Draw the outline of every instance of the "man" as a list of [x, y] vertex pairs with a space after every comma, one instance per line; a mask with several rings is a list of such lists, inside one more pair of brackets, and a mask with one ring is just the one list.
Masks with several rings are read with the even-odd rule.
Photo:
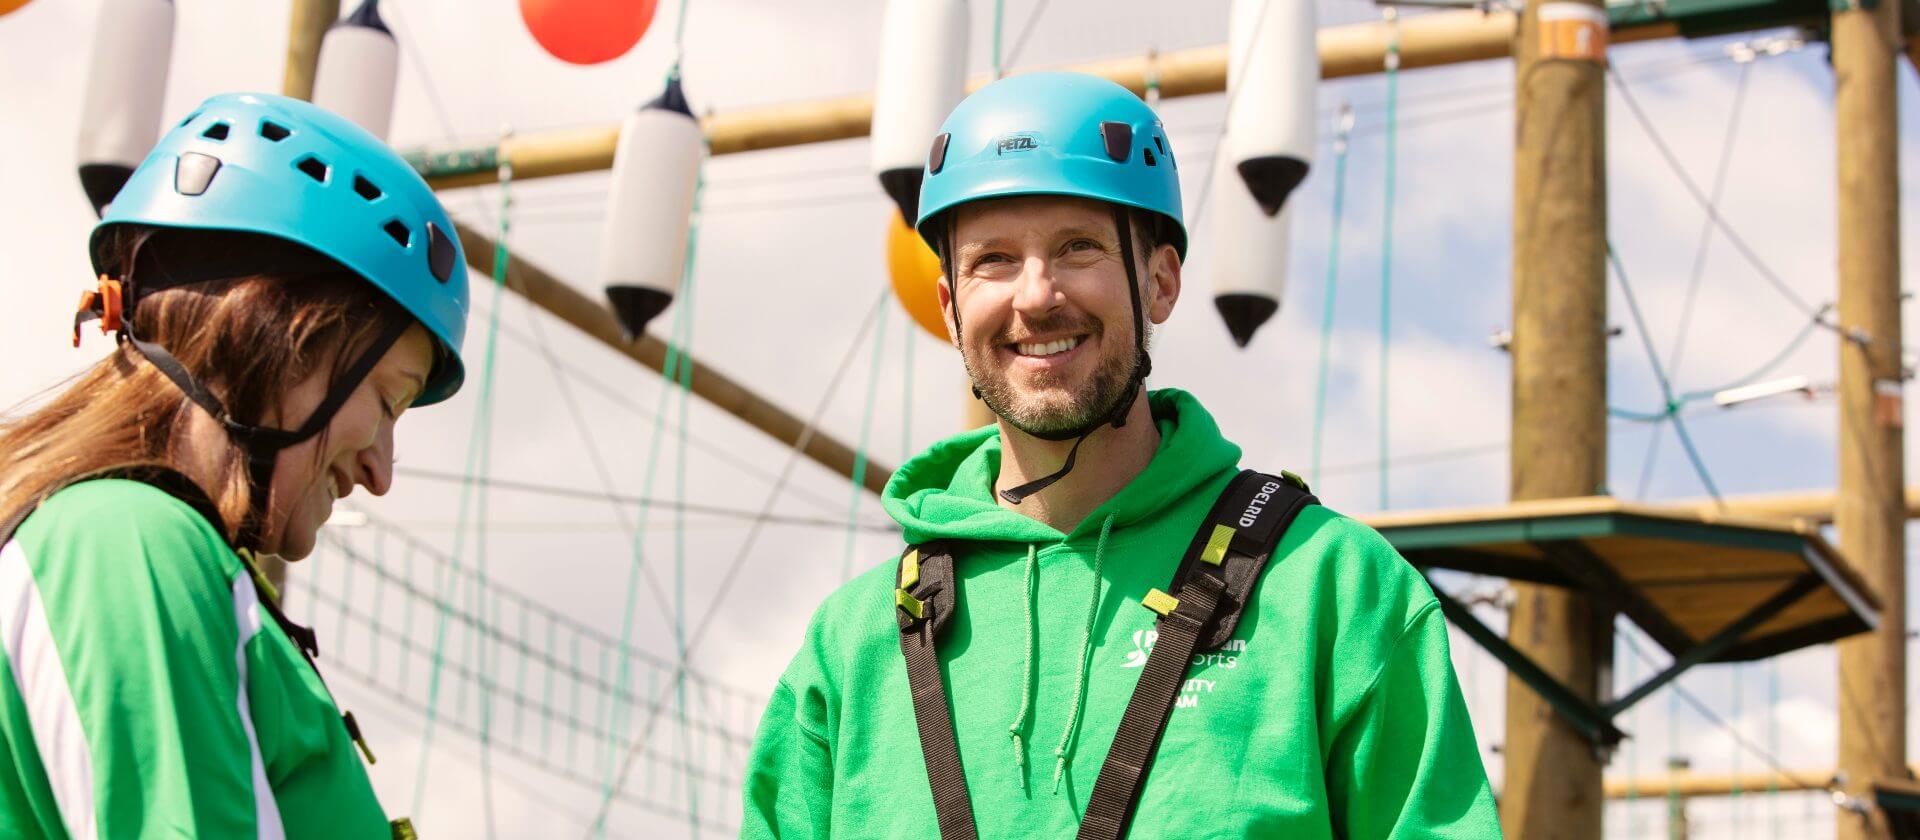
[[[1093, 76], [1050, 73], [1014, 76], [977, 91], [953, 112], [933, 146], [921, 199], [919, 231], [941, 254], [946, 274], [938, 291], [953, 341], [998, 424], [945, 440], [901, 467], [883, 497], [914, 549], [845, 585], [819, 609], [762, 722], [745, 781], [744, 837], [1055, 837], [1070, 836], [1359, 838], [1498, 837], [1493, 801], [1450, 660], [1445, 623], [1425, 582], [1373, 530], [1312, 503], [1295, 479], [1238, 481], [1240, 453], [1193, 397], [1171, 388], [1145, 393], [1147, 323], [1164, 323], [1180, 295], [1185, 246], [1175, 155], [1155, 114], [1127, 90]], [[1294, 500], [1268, 549], [1206, 539], [1224, 492], [1249, 526]]]

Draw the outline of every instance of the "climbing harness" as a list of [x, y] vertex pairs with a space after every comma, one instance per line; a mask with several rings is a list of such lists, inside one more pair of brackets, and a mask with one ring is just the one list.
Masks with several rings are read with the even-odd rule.
[[[1246, 469], [1227, 485], [1191, 542], [1167, 590], [1150, 590], [1140, 602], [1159, 615], [1156, 638], [1121, 720], [1082, 817], [1078, 834], [1080, 840], [1115, 840], [1124, 836], [1193, 656], [1220, 649], [1230, 639], [1261, 575], [1285, 531], [1303, 509], [1318, 502], [1302, 478], [1285, 471], [1278, 477]], [[894, 611], [926, 768], [942, 840], [970, 840], [977, 836], [938, 656], [938, 641], [959, 607], [959, 576], [955, 567], [956, 545], [950, 541], [934, 541], [909, 547], [899, 561]]]

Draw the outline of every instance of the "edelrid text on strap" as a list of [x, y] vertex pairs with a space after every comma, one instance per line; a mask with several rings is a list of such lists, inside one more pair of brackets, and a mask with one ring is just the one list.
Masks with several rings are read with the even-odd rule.
[[[1301, 479], [1291, 473], [1273, 476], [1249, 470], [1231, 480], [1194, 536], [1167, 590], [1150, 590], [1141, 603], [1158, 614], [1157, 637], [1126, 708], [1088, 802], [1077, 836], [1085, 840], [1115, 840], [1125, 835], [1159, 743], [1194, 655], [1221, 649], [1230, 638], [1274, 549], [1301, 509], [1318, 502]], [[959, 582], [951, 543], [935, 542], [909, 547], [900, 559], [895, 611], [920, 740], [942, 838], [952, 840], [977, 837], [937, 652], [937, 642], [959, 606]]]

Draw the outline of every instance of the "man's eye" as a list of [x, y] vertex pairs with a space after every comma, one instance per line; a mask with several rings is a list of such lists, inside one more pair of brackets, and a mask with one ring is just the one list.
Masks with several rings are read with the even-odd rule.
[[1077, 239], [1070, 242], [1068, 246], [1069, 250], [1092, 250], [1098, 248], [1098, 244], [1089, 239]]

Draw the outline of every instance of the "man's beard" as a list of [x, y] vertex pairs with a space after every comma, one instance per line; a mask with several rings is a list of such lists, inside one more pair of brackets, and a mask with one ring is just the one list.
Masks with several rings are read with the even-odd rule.
[[[1139, 362], [1136, 344], [1129, 335], [1126, 343], [1108, 341], [1103, 327], [1090, 319], [1062, 319], [1030, 324], [1026, 332], [1037, 333], [1064, 331], [1085, 332], [1084, 343], [1100, 337], [1103, 353], [1092, 374], [1082, 384], [1063, 395], [1052, 391], [1040, 396], [1015, 386], [1009, 379], [1006, 369], [991, 363], [992, 349], [1006, 345], [1011, 339], [999, 335], [983, 350], [968, 346], [963, 353], [963, 362], [975, 387], [988, 407], [1016, 429], [1039, 438], [1070, 433], [1106, 418], [1131, 385]], [[1065, 384], [1065, 375], [1058, 372], [1041, 372], [1028, 377], [1032, 390], [1053, 389]]]

